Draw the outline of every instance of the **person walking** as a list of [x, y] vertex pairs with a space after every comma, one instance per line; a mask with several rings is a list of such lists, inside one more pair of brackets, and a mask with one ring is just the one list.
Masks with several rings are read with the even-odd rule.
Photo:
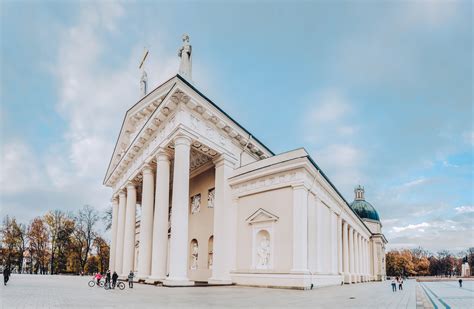
[[111, 281], [111, 277], [110, 270], [107, 270], [106, 275], [106, 283], [105, 281], [106, 286], [110, 289], [111, 287], [110, 283]]
[[398, 291], [397, 290], [396, 285], [396, 281], [394, 277], [391, 282], [392, 290], [394, 292]]
[[461, 278], [457, 281], [459, 282], [459, 287], [462, 288], [462, 284], [463, 280]]
[[399, 290], [403, 290], [403, 280], [401, 276], [399, 279], [398, 286]]
[[10, 269], [7, 267], [3, 270], [4, 284], [6, 287], [8, 280], [9, 282], [10, 273]]
[[112, 288], [114, 289], [116, 285], [118, 277], [118, 275], [115, 270], [112, 276]]
[[133, 282], [134, 274], [132, 270], [130, 270], [130, 272], [128, 276], [129, 288], [133, 288]]

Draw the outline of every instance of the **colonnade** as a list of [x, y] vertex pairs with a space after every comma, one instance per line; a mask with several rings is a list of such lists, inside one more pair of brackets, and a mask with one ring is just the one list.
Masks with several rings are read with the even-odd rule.
[[[173, 139], [174, 145], [174, 166], [172, 182], [173, 186], [172, 195], [171, 236], [168, 238], [169, 198], [171, 157], [162, 148], [155, 154], [157, 165], [155, 179], [153, 169], [148, 163], [144, 164], [141, 170], [142, 176], [142, 209], [139, 238], [138, 279], [145, 279], [153, 281], [162, 281], [166, 285], [184, 285], [193, 284], [188, 278], [187, 274], [188, 266], [188, 241], [189, 191], [191, 140], [188, 136], [180, 135]], [[114, 270], [121, 276], [126, 276], [134, 267], [136, 216], [135, 216], [137, 192], [136, 183], [130, 182], [113, 199], [112, 232], [111, 252], [109, 269]], [[230, 270], [229, 255], [232, 250], [229, 243], [225, 237], [229, 226], [228, 221], [230, 217], [225, 208], [221, 206], [229, 203], [230, 191], [227, 180], [233, 164], [222, 154], [214, 161], [216, 170], [216, 192], [214, 212], [214, 244], [216, 253], [213, 262], [213, 271], [211, 280], [215, 283], [228, 283]], [[168, 239], [170, 241], [168, 255]]]
[[365, 237], [358, 232], [346, 221], [341, 220], [342, 228], [342, 255], [343, 259], [341, 272], [344, 276], [344, 283], [351, 283], [368, 281], [372, 279], [372, 275], [370, 259], [371, 256], [370, 251], [370, 240]]

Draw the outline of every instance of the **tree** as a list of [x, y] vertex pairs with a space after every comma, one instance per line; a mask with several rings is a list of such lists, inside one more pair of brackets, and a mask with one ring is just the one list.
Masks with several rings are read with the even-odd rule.
[[105, 231], [107, 231], [111, 229], [112, 223], [112, 216], [113, 210], [112, 206], [109, 206], [105, 211], [102, 217], [102, 221], [104, 222], [105, 226]]
[[105, 240], [101, 237], [96, 237], [94, 241], [94, 244], [98, 259], [98, 268], [99, 272], [104, 273], [108, 270], [108, 266], [109, 260], [110, 250], [109, 246]]
[[[12, 269], [12, 265], [14, 265], [18, 263], [20, 253], [18, 250], [21, 246], [21, 230], [17, 223], [15, 218], [10, 218], [8, 215], [4, 218], [3, 223], [1, 228], [2, 242], [4, 246], [2, 252], [2, 262], [7, 268]], [[21, 251], [21, 256], [23, 253]]]
[[73, 233], [74, 242], [73, 242], [78, 259], [79, 257], [79, 262], [81, 270], [83, 271], [91, 250], [93, 241], [96, 236], [95, 224], [96, 225], [99, 219], [98, 211], [88, 205], [86, 205], [81, 209], [80, 209], [75, 217], [75, 221], [76, 227]]
[[[44, 220], [48, 227], [50, 238], [50, 243], [51, 255], [50, 264], [51, 274], [55, 274], [61, 271], [65, 270], [64, 252], [62, 251], [70, 244], [70, 237], [74, 229], [74, 223], [67, 214], [60, 210], [53, 210], [55, 211], [50, 211], [44, 216]], [[58, 256], [62, 261], [57, 261]]]
[[48, 249], [49, 239], [48, 231], [46, 225], [43, 220], [39, 216], [33, 220], [28, 229], [28, 239], [30, 244], [30, 248], [32, 259], [35, 263], [33, 266], [35, 274], [39, 272], [43, 274], [47, 273], [47, 267], [49, 255]]

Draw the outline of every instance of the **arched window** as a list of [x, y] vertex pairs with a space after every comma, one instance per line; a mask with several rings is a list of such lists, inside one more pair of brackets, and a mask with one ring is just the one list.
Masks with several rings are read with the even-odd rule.
[[211, 269], [212, 269], [213, 261], [213, 235], [211, 235], [208, 241], [208, 268]]

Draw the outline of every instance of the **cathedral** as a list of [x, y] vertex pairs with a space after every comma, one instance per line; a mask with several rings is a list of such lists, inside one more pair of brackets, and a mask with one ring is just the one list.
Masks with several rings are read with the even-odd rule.
[[386, 242], [377, 210], [364, 198], [364, 187], [355, 187], [355, 200], [349, 204], [304, 148], [276, 154], [202, 93], [192, 79], [192, 50], [188, 35], [183, 35], [183, 44], [178, 53], [180, 60], [179, 73], [148, 92], [147, 75], [143, 68], [138, 101], [126, 111], [104, 180], [104, 185], [111, 188], [113, 209], [110, 260], [110, 269], [123, 276], [134, 270], [139, 281], [166, 286], [190, 286], [195, 284], [238, 285], [303, 289], [332, 285], [348, 284], [385, 279], [385, 248]]

